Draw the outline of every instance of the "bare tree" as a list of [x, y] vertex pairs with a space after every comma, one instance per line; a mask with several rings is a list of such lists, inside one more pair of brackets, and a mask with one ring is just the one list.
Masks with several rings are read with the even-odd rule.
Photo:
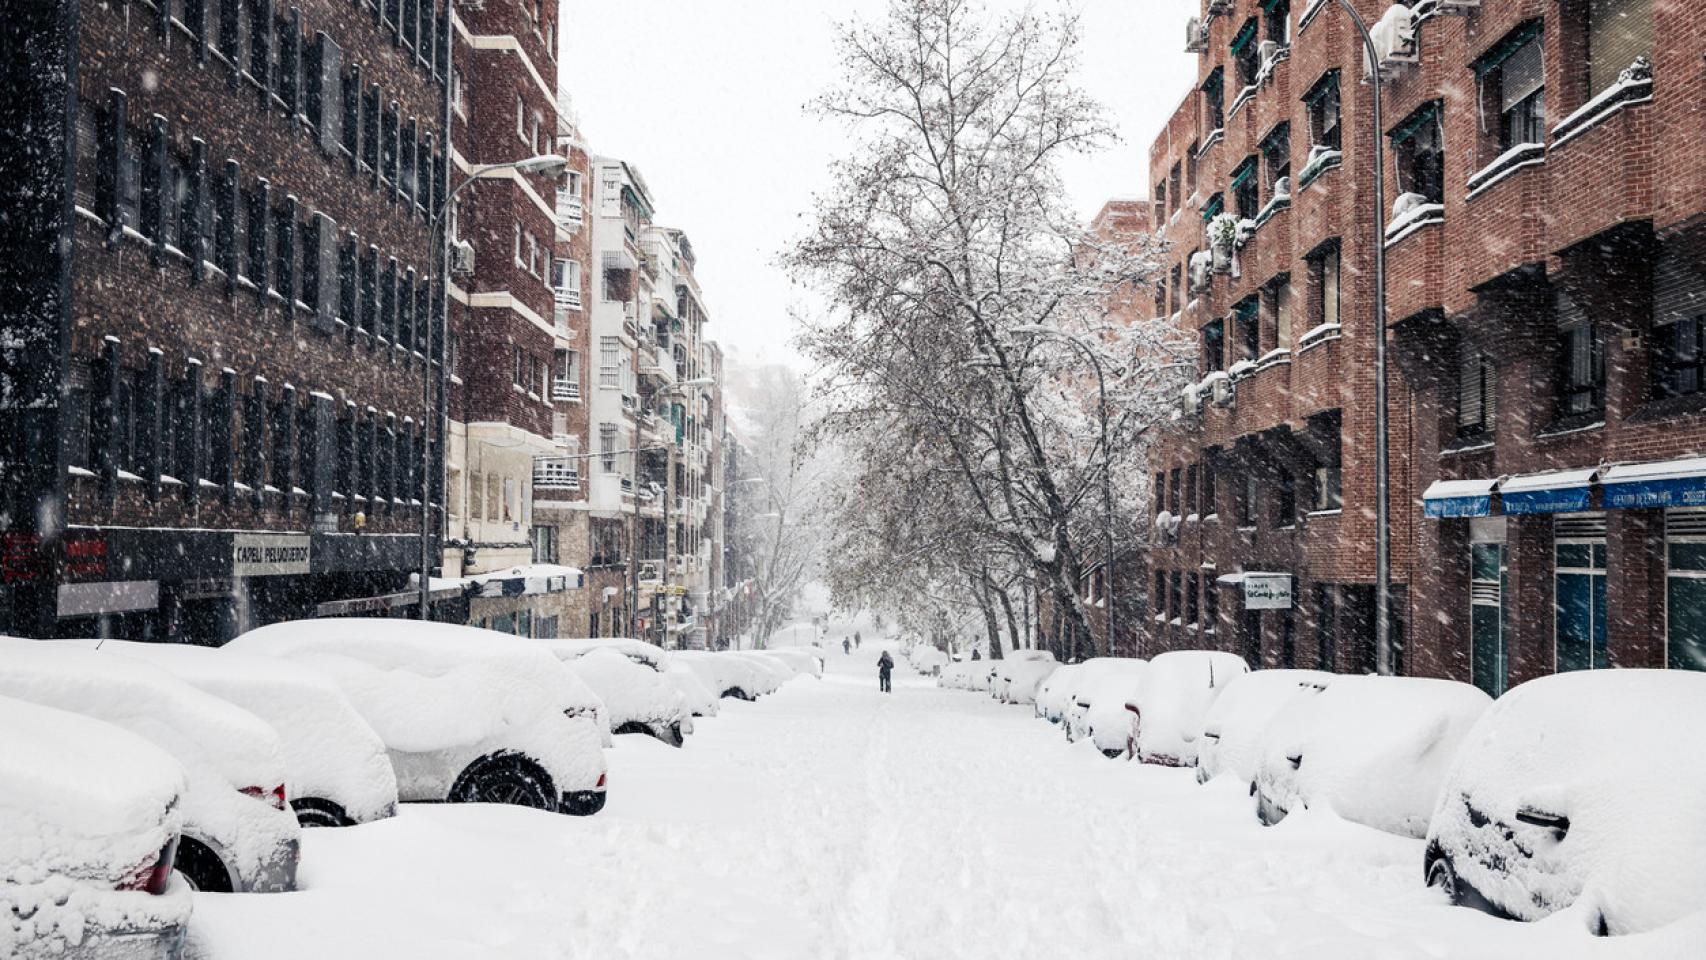
[[[978, 0], [892, 0], [884, 22], [844, 26], [839, 39], [844, 78], [813, 103], [820, 113], [850, 125], [856, 149], [833, 164], [834, 187], [816, 201], [810, 229], [786, 258], [797, 276], [826, 290], [828, 318], [807, 323], [802, 346], [826, 371], [829, 404], [822, 430], [847, 445], [863, 474], [922, 458], [970, 537], [963, 542], [994, 562], [952, 578], [979, 604], [997, 650], [1000, 601], [989, 588], [1032, 572], [1077, 633], [1088, 632], [1078, 584], [1102, 530], [1136, 511], [1104, 509], [1099, 493], [1105, 470], [1117, 477], [1134, 469], [1149, 431], [1166, 417], [1185, 380], [1178, 361], [1190, 350], [1167, 321], [1117, 322], [1105, 308], [1117, 295], [1146, 286], [1158, 265], [1152, 250], [1107, 242], [1087, 232], [1068, 211], [1054, 164], [1064, 154], [1095, 149], [1112, 138], [1098, 107], [1074, 86], [1077, 18], [1023, 13], [996, 18]], [[877, 535], [898, 530], [893, 521], [877, 525]], [[917, 550], [902, 536], [886, 546]], [[957, 530], [947, 522], [932, 525], [937, 534]]]

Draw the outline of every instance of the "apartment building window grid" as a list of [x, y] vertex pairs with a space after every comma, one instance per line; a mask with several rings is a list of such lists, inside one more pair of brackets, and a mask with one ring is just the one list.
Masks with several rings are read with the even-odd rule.
[[614, 423], [601, 423], [599, 427], [599, 444], [600, 464], [602, 472], [606, 474], [616, 473], [617, 463], [616, 453], [617, 427]]
[[1520, 144], [1544, 144], [1546, 135], [1543, 49], [1543, 37], [1539, 21], [1532, 21], [1519, 27], [1473, 65], [1482, 98], [1483, 116], [1489, 107], [1498, 115], [1497, 139], [1500, 151], [1506, 151]]
[[1576, 521], [1577, 517], [1560, 515], [1554, 519], [1560, 530], [1554, 544], [1555, 669], [1559, 672], [1610, 667], [1607, 640], [1607, 591], [1606, 568], [1607, 550], [1604, 537], [1572, 538], [1564, 534], [1564, 525]]
[[600, 337], [600, 363], [599, 382], [601, 387], [621, 388], [623, 384], [622, 369], [622, 344], [618, 337]]

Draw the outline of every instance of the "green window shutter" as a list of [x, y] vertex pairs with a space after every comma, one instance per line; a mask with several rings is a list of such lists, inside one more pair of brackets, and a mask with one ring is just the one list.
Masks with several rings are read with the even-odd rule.
[[1426, 124], [1437, 121], [1440, 110], [1440, 101], [1433, 101], [1419, 108], [1389, 134], [1391, 142], [1396, 145], [1407, 140]]
[[1253, 18], [1246, 22], [1244, 26], [1234, 38], [1231, 44], [1231, 52], [1235, 55], [1239, 54], [1244, 48], [1254, 41], [1257, 33], [1257, 21]]
[[1254, 174], [1256, 164], [1253, 157], [1245, 160], [1232, 174], [1231, 187], [1235, 190], [1251, 179]]
[[1478, 79], [1484, 78], [1487, 74], [1501, 66], [1507, 59], [1531, 41], [1542, 35], [1542, 22], [1537, 20], [1523, 23], [1473, 63], [1472, 67]]
[[1302, 98], [1303, 102], [1311, 106], [1339, 86], [1339, 70], [1335, 68], [1327, 71], [1309, 90]]

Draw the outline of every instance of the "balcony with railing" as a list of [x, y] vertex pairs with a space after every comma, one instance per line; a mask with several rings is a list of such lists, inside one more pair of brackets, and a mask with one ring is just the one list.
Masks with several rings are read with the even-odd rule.
[[581, 477], [578, 458], [565, 457], [535, 457], [533, 468], [533, 482], [536, 490], [568, 491], [578, 491], [581, 487]]
[[556, 201], [555, 212], [560, 226], [572, 233], [584, 224], [584, 204], [577, 191], [565, 188], [558, 191]]
[[552, 401], [560, 401], [579, 402], [582, 398], [581, 386], [578, 380], [566, 377], [557, 377], [552, 380], [551, 397]]

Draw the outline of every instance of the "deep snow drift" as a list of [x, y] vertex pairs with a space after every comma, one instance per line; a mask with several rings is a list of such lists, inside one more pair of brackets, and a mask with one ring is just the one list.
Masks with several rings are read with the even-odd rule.
[[862, 649], [845, 657], [836, 636], [823, 682], [800, 677], [757, 703], [730, 701], [679, 751], [644, 737], [619, 737], [610, 757], [612, 789], [607, 810], [587, 820], [483, 805], [407, 806], [394, 820], [305, 835], [300, 893], [265, 897], [198, 897], [191, 932], [201, 954], [250, 960], [363, 957], [643, 960], [1030, 960], [1034, 958], [1405, 960], [1697, 958], [1706, 939], [1706, 919], [1650, 937], [1594, 939], [1569, 911], [1536, 925], [1513, 924], [1455, 907], [1421, 884], [1422, 841], [1382, 834], [1319, 810], [1300, 811], [1272, 829], [1257, 824], [1246, 785], [1227, 777], [1199, 787], [1191, 771], [1105, 760], [1088, 743], [1069, 748], [1055, 726], [980, 693], [941, 689], [900, 663], [892, 696], [878, 693], [870, 633]]

